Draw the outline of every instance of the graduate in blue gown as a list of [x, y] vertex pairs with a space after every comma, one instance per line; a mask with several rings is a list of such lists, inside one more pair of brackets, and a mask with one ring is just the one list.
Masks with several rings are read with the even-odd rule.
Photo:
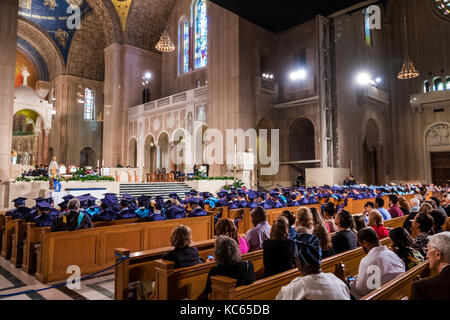
[[105, 197], [105, 198], [101, 200], [100, 212], [93, 217], [93, 221], [111, 221], [116, 219], [116, 213], [117, 211], [114, 204], [110, 199]]
[[186, 216], [186, 212], [183, 205], [180, 202], [177, 194], [175, 193], [170, 193], [170, 199], [165, 203], [166, 213], [166, 218], [169, 219], [180, 219], [185, 217]]
[[192, 200], [193, 206], [193, 208], [189, 213], [188, 217], [193, 217], [206, 216], [207, 214], [207, 212], [202, 208], [200, 199], [194, 199]]
[[218, 199], [217, 203], [216, 204], [217, 207], [223, 207], [228, 205], [228, 200], [229, 202], [228, 196], [228, 192], [225, 190], [221, 190], [221, 191], [217, 193]]
[[231, 191], [229, 195], [230, 201], [229, 199], [228, 205], [229, 209], [236, 209], [240, 208], [240, 204], [237, 200], [237, 193], [236, 195], [235, 191]]
[[148, 216], [148, 221], [158, 221], [167, 220], [165, 212], [164, 203], [162, 196], [157, 196], [153, 202], [151, 204], [153, 208], [152, 213]]
[[92, 196], [93, 195], [90, 195], [86, 197], [87, 204], [87, 208], [83, 211], [88, 214], [91, 221], [95, 218], [94, 217], [100, 213], [100, 208], [96, 203], [97, 198]]
[[31, 209], [25, 206], [25, 201], [27, 198], [20, 197], [16, 199], [15, 198], [12, 202], [14, 203], [15, 208], [11, 210], [6, 213], [6, 216], [11, 216], [13, 220], [18, 219], [22, 219], [26, 221], [24, 222], [30, 222], [33, 220], [34, 216], [31, 211], [33, 211]]
[[257, 197], [258, 199], [258, 194], [253, 190], [249, 190], [247, 194], [247, 196], [249, 200], [248, 207], [253, 209], [254, 208], [258, 206]]
[[42, 200], [36, 203], [36, 217], [31, 221], [35, 223], [35, 227], [50, 227], [56, 217], [51, 216], [49, 210], [50, 212], [50, 205], [47, 200]]
[[248, 203], [246, 199], [247, 194], [246, 193], [244, 190], [240, 190], [239, 192], [238, 190], [238, 197], [237, 201], [239, 206], [239, 208], [247, 208], [249, 204]]
[[120, 211], [116, 214], [117, 219], [124, 219], [137, 218], [137, 214], [133, 211], [129, 209], [130, 201], [131, 200], [126, 199], [122, 199], [119, 204], [120, 204]]
[[66, 231], [71, 231], [85, 229], [93, 228], [93, 224], [90, 215], [80, 209], [80, 202], [73, 202], [77, 200], [71, 200], [68, 204], [69, 211], [64, 214], [60, 214], [59, 216], [55, 218], [51, 226], [51, 232]]
[[150, 209], [154, 210], [152, 209], [154, 208], [150, 207], [150, 197], [143, 195], [141, 195], [141, 196], [137, 198], [138, 204], [138, 209], [134, 211], [138, 217], [142, 219], [147, 219], [151, 213], [152, 213]]

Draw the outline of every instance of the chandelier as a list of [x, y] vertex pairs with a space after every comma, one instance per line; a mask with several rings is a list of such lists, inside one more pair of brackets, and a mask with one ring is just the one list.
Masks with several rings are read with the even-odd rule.
[[412, 61], [409, 57], [408, 50], [408, 44], [407, 27], [407, 23], [406, 14], [405, 3], [404, 6], [404, 17], [405, 39], [405, 57], [403, 65], [401, 70], [398, 75], [398, 79], [406, 80], [415, 78], [419, 76], [420, 74], [416, 69]]
[[165, 52], [170, 52], [175, 50], [175, 47], [170, 38], [169, 34], [167, 30], [167, 26], [165, 26], [165, 28], [158, 43], [157, 43], [155, 47], [158, 51]]

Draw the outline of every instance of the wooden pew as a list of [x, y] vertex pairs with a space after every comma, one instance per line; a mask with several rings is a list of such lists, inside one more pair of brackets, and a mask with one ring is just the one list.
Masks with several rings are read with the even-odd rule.
[[[130, 253], [130, 250], [119, 248], [114, 250], [117, 255], [117, 263], [121, 256], [129, 256], [129, 258], [115, 268], [115, 300], [123, 300], [136, 299], [136, 295], [132, 285], [140, 281], [155, 281], [155, 260], [160, 259], [167, 252], [173, 250], [173, 246], [150, 250]], [[195, 247], [199, 250], [199, 255], [205, 262], [208, 255], [213, 255], [215, 239], [201, 241], [195, 242], [191, 245]]]
[[404, 216], [400, 217], [394, 218], [387, 220], [386, 220], [383, 222], [385, 227], [387, 228], [391, 228], [393, 229], [399, 227], [403, 227], [403, 225], [407, 217], [408, 216]]
[[214, 217], [210, 216], [138, 223], [94, 228], [74, 231], [50, 232], [50, 228], [42, 228], [38, 236], [38, 243], [36, 257], [36, 270], [35, 277], [43, 283], [60, 280], [67, 278], [66, 268], [70, 265], [78, 265], [83, 275], [99, 271], [114, 264], [115, 258], [114, 249], [120, 247], [126, 247], [133, 251], [139, 251], [155, 249], [170, 245], [169, 239], [172, 229], [176, 226], [182, 224], [189, 226], [192, 231], [192, 236], [195, 241], [213, 239]]
[[[194, 300], [198, 298], [206, 287], [206, 282], [209, 271], [216, 263], [208, 262], [185, 268], [174, 269], [174, 263], [170, 261], [156, 260], [155, 263], [156, 276], [155, 283], [155, 287], [150, 298], [152, 300], [178, 300], [185, 299]], [[250, 261], [254, 264], [255, 273], [262, 274], [263, 270], [263, 255], [262, 250], [252, 252], [242, 255], [242, 260]]]
[[430, 272], [429, 267], [429, 261], [425, 261], [410, 270], [401, 275], [382, 286], [378, 289], [370, 293], [360, 300], [404, 300], [409, 298], [411, 294], [412, 283], [419, 278], [428, 276]]
[[12, 234], [14, 231], [13, 225], [13, 221], [11, 216], [5, 216], [4, 219], [4, 224], [2, 236], [2, 241], [1, 256], [6, 259], [10, 259], [12, 246], [11, 245], [12, 238]]
[[[270, 277], [255, 281], [252, 285], [236, 287], [236, 279], [220, 276], [215, 276], [211, 278], [212, 284], [212, 300], [274, 300], [276, 296], [283, 286], [287, 285], [294, 279], [302, 275], [300, 271], [296, 268]], [[360, 246], [359, 248], [354, 249], [322, 260], [322, 272], [335, 272], [338, 264], [343, 263], [345, 267], [343, 277], [357, 275], [360, 261], [367, 255]], [[390, 239], [387, 238], [380, 241], [382, 245], [390, 245]]]
[[[29, 264], [34, 262], [33, 258], [34, 254], [34, 246], [37, 242], [38, 236], [44, 228], [40, 227], [36, 228], [34, 222], [31, 226], [29, 231], [28, 224], [21, 219], [13, 220], [13, 228], [11, 246], [11, 262], [19, 268], [25, 260], [25, 266], [21, 269], [31, 274], [34, 266]], [[132, 219], [127, 219], [107, 221], [101, 221], [93, 222], [94, 229], [97, 227], [130, 224], [140, 222], [141, 218], [130, 218]], [[20, 242], [23, 242], [23, 248], [19, 248]]]

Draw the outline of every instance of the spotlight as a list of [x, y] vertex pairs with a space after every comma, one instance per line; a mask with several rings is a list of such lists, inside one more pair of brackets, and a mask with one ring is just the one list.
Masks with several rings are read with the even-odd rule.
[[292, 81], [299, 80], [304, 80], [306, 78], [307, 74], [306, 70], [302, 69], [299, 69], [299, 70], [292, 72], [291, 71], [290, 78]]
[[270, 79], [274, 79], [272, 78], [274, 77], [271, 73], [270, 78]]
[[377, 77], [375, 80], [376, 83], [378, 84], [382, 82], [382, 78], [381, 77]]
[[364, 85], [370, 84], [372, 80], [371, 81], [371, 77], [368, 73], [364, 72], [362, 72], [357, 75], [356, 80], [358, 84], [363, 86]]
[[150, 72], [146, 72], [144, 75], [144, 80], [148, 80], [147, 81], [151, 79], [152, 75]]

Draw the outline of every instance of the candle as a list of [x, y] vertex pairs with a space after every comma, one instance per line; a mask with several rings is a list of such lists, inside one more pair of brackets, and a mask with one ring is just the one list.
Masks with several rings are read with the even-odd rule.
[[101, 166], [100, 165], [100, 161], [98, 159], [97, 163], [97, 167]]
[[102, 167], [104, 167], [104, 160], [102, 160]]
[[234, 165], [236, 168], [237, 164], [237, 145], [236, 142], [234, 146], [235, 148], [235, 153], [234, 151], [235, 154], [234, 161]]

